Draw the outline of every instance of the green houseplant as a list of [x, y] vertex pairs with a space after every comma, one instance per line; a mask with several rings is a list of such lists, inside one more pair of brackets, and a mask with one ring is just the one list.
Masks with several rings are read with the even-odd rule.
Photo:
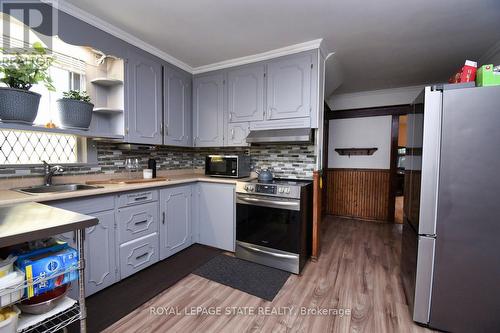
[[0, 81], [9, 87], [0, 87], [0, 119], [4, 122], [15, 122], [19, 123], [32, 124], [37, 114], [41, 95], [37, 93], [29, 91], [33, 85], [40, 83], [44, 84], [48, 90], [53, 91], [55, 90], [52, 84], [52, 80], [49, 74], [49, 69], [55, 59], [51, 56], [48, 56], [46, 50], [40, 42], [35, 42], [32, 49], [22, 53], [6, 54], [0, 61]]
[[63, 98], [57, 100], [57, 108], [61, 125], [64, 128], [87, 130], [90, 125], [92, 117], [92, 113], [94, 105], [91, 102], [90, 96], [85, 91], [72, 90], [63, 93]]

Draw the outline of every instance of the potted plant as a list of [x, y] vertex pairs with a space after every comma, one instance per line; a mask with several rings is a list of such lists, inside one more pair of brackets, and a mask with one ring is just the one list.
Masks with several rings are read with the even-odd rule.
[[43, 83], [49, 91], [55, 91], [49, 73], [49, 69], [55, 58], [46, 55], [46, 51], [40, 42], [35, 42], [32, 49], [25, 52], [6, 55], [0, 61], [0, 72], [1, 76], [0, 81], [6, 84], [9, 87], [0, 87], [0, 119], [4, 122], [15, 122], [19, 123], [32, 124], [37, 115], [41, 95], [37, 93], [28, 91], [34, 84]]
[[67, 128], [87, 130], [89, 128], [91, 121], [93, 108], [94, 106], [91, 102], [90, 97], [85, 91], [72, 90], [63, 93], [63, 98], [56, 100], [59, 117], [62, 127]]

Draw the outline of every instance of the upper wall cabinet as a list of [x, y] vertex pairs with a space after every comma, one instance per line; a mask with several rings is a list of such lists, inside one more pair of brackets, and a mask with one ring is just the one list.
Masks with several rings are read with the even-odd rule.
[[234, 69], [228, 71], [228, 115], [230, 123], [264, 120], [264, 84], [265, 68], [264, 64], [257, 64]]
[[192, 146], [192, 110], [191, 105], [192, 101], [191, 92], [191, 76], [188, 74], [167, 66], [164, 69], [164, 133], [163, 143], [166, 145], [179, 146]]
[[305, 117], [309, 117], [311, 113], [311, 82], [313, 62], [311, 53], [299, 54], [301, 55], [287, 57], [273, 60], [268, 63], [267, 72], [267, 100], [266, 119], [272, 120]]
[[193, 134], [195, 147], [215, 147], [223, 145], [224, 107], [224, 74], [220, 72], [210, 74], [194, 78], [193, 85]]
[[161, 128], [162, 120], [162, 65], [151, 58], [130, 50], [127, 66], [127, 76], [126, 80], [127, 84], [127, 122], [125, 134], [125, 141], [133, 143], [152, 144], [162, 144]]

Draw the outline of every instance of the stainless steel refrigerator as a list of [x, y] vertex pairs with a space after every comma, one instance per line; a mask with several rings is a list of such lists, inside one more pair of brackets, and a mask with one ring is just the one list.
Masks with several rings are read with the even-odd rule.
[[407, 145], [405, 166], [404, 213], [401, 266], [403, 283], [414, 321], [440, 330], [452, 332], [500, 332], [500, 87], [462, 88], [458, 89], [451, 85], [438, 88], [429, 86], [418, 96], [408, 117]]

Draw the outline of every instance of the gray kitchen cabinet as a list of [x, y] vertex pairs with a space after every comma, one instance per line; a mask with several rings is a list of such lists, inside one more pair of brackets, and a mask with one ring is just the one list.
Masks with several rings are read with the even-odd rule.
[[225, 146], [248, 146], [246, 139], [250, 131], [250, 122], [243, 122], [241, 123], [229, 123], [227, 126], [227, 134], [225, 137]]
[[[114, 211], [114, 196], [99, 196], [101, 197], [79, 198], [79, 199], [51, 202], [47, 203], [52, 206], [96, 217], [100, 222], [96, 225], [86, 229], [85, 236], [85, 255], [86, 259], [85, 272], [85, 279], [86, 297], [109, 286], [118, 281], [117, 271], [116, 254], [115, 222]], [[58, 236], [58, 238], [67, 242], [70, 246], [75, 247], [74, 233], [66, 233]], [[72, 293], [76, 292], [72, 289]]]
[[85, 251], [87, 251], [87, 256], [85, 271], [85, 281], [86, 295], [88, 296], [109, 286], [117, 281], [116, 270], [116, 263], [115, 220], [113, 211], [108, 211], [91, 214], [99, 219], [99, 223], [95, 226], [86, 229], [85, 240]]
[[126, 120], [125, 141], [133, 143], [152, 144], [162, 144], [161, 126], [162, 122], [162, 65], [153, 59], [135, 51], [130, 51], [127, 61], [127, 73], [125, 82], [127, 86]]
[[120, 261], [120, 276], [122, 279], [131, 275], [157, 262], [159, 258], [158, 249], [158, 235], [156, 232], [120, 245], [119, 253]]
[[192, 237], [191, 233], [192, 227], [192, 188], [191, 185], [177, 186], [160, 190], [160, 209], [161, 213], [160, 238], [160, 260], [164, 259], [184, 249], [192, 244]]
[[120, 244], [158, 231], [158, 202], [153, 202], [137, 205], [117, 209], [116, 217], [118, 234], [117, 233], [118, 241]]
[[228, 70], [227, 76], [228, 86], [228, 115], [230, 123], [264, 120], [264, 88], [265, 64], [253, 64], [233, 69]]
[[267, 67], [266, 119], [271, 120], [308, 117], [311, 115], [312, 89], [312, 69], [314, 61], [312, 52], [304, 52], [296, 55], [275, 59], [268, 62]]
[[224, 75], [221, 71], [193, 78], [193, 137], [195, 147], [218, 147], [223, 146], [224, 124]]
[[164, 66], [164, 83], [163, 87], [164, 107], [164, 131], [163, 142], [165, 145], [180, 146], [186, 146], [188, 147], [192, 145], [192, 110], [191, 105], [192, 101], [191, 90], [191, 76], [188, 74], [175, 69], [169, 66]]
[[199, 243], [221, 249], [234, 252], [235, 242], [235, 186], [231, 184], [205, 183], [198, 183], [197, 213], [198, 221], [197, 229], [199, 234], [198, 239]]

